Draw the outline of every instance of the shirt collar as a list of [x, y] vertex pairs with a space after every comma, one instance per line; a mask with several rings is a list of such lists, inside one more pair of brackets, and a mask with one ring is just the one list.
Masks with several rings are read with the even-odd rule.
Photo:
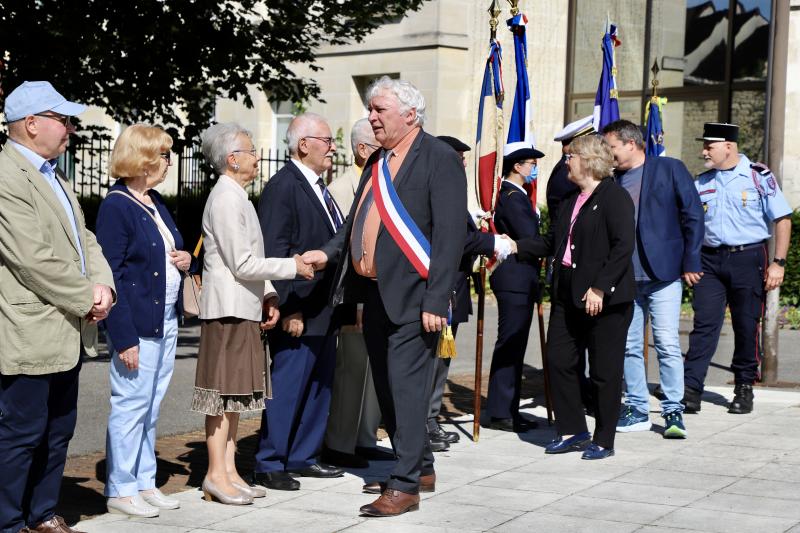
[[521, 191], [525, 193], [527, 196], [527, 191], [521, 186], [509, 180], [503, 180], [504, 182], [517, 188]]
[[388, 152], [390, 150], [397, 158], [404, 159], [414, 141], [422, 129], [416, 125], [391, 149], [383, 149]]
[[43, 174], [50, 175], [42, 170], [45, 165], [49, 166], [49, 171], [54, 172], [57, 164], [57, 159], [48, 160], [33, 151], [29, 148], [9, 138], [8, 141], [14, 149], [15, 149], [22, 155], [38, 170]]
[[320, 178], [316, 173], [304, 164], [298, 160], [292, 158], [291, 160], [297, 167], [308, 181], [312, 187], [316, 187], [317, 183]]

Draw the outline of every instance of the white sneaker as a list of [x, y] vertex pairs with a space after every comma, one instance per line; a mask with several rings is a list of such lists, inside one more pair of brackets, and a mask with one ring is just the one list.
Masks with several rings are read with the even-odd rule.
[[159, 514], [159, 508], [153, 506], [144, 501], [144, 499], [138, 494], [130, 498], [130, 503], [123, 498], [107, 498], [107, 510], [113, 514], [121, 514], [140, 517], [157, 517]]
[[168, 497], [162, 493], [159, 489], [155, 488], [150, 492], [140, 491], [140, 495], [145, 502], [159, 509], [178, 509], [180, 506], [180, 501], [176, 499]]

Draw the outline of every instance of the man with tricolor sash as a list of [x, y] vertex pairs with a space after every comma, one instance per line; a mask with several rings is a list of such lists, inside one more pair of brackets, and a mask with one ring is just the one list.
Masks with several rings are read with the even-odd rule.
[[364, 488], [381, 490], [379, 499], [359, 510], [366, 516], [393, 516], [419, 508], [419, 491], [430, 492], [435, 490], [434, 460], [425, 434], [438, 337], [448, 321], [451, 293], [465, 238], [464, 214], [467, 210], [464, 169], [459, 157], [447, 144], [424, 132], [425, 101], [419, 90], [408, 82], [383, 77], [372, 84], [367, 93], [370, 111], [369, 119], [380, 148], [368, 160], [346, 224], [323, 249], [304, 253], [305, 261], [323, 269], [328, 262], [337, 264], [331, 304], [364, 301], [364, 331], [377, 394], [386, 426], [398, 459], [388, 479]]

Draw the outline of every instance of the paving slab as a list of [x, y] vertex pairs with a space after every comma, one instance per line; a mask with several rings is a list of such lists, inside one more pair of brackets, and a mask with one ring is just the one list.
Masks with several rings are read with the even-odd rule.
[[[751, 415], [740, 417], [727, 414], [724, 407], [705, 403], [700, 414], [687, 417], [691, 436], [685, 440], [665, 440], [655, 431], [617, 435], [615, 456], [602, 461], [581, 461], [580, 454], [544, 455], [542, 447], [556, 432], [544, 422], [541, 428], [523, 435], [483, 429], [478, 444], [464, 437], [446, 453], [436, 454], [437, 491], [423, 494], [419, 511], [382, 520], [359, 516], [358, 508], [376, 497], [361, 493], [362, 483], [382, 478], [391, 469], [392, 461], [373, 461], [368, 468], [350, 470], [344, 477], [332, 479], [301, 478], [301, 491], [268, 491], [268, 496], [249, 506], [235, 507], [205, 502], [197, 488], [175, 493], [182, 505], [178, 511], [165, 511], [156, 519], [136, 519], [106, 514], [78, 523], [77, 528], [88, 533], [239, 533], [247, 531], [304, 532], [468, 533], [482, 531], [512, 532], [620, 532], [665, 533], [670, 531], [714, 533], [800, 531], [800, 438], [790, 437], [800, 422], [800, 392], [768, 391]], [[543, 418], [545, 410], [537, 405], [523, 409], [528, 416]], [[192, 484], [202, 480], [202, 466], [195, 461], [192, 465]], [[723, 397], [731, 394], [731, 387], [713, 387], [709, 394]], [[471, 421], [465, 417], [458, 423], [471, 430]]]

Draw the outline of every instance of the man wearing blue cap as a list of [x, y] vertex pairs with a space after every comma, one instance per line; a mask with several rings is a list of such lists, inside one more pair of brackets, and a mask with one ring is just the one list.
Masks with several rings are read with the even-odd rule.
[[[734, 375], [734, 397], [727, 411], [732, 414], [750, 413], [753, 408], [753, 385], [759, 376], [760, 346], [760, 322], [763, 311], [764, 293], [782, 285], [791, 231], [791, 211], [771, 171], [762, 163], [752, 163], [745, 155], [738, 152], [739, 127], [733, 124], [706, 123], [704, 127], [702, 155], [709, 170], [699, 175], [695, 182], [704, 211], [705, 235], [701, 250], [702, 278], [694, 284], [694, 323], [684, 367], [684, 402], [687, 412], [698, 412], [702, 406], [700, 402], [708, 367], [717, 347], [726, 305], [730, 307], [735, 339], [731, 369]], [[770, 237], [770, 225], [775, 222], [775, 251], [771, 262], [768, 255], [767, 241]]]
[[0, 314], [0, 501], [0, 532], [30, 531], [67, 533], [74, 531], [55, 513], [68, 446], [75, 427], [81, 350], [94, 356], [98, 321], [105, 318], [113, 303], [113, 275], [92, 233], [87, 230], [78, 201], [56, 167], [56, 159], [65, 152], [70, 134], [75, 131], [70, 118], [84, 111], [85, 106], [67, 101], [47, 82], [24, 82], [7, 97], [4, 110], [10, 138], [0, 152]]

